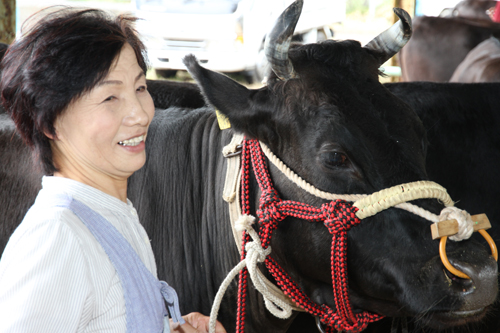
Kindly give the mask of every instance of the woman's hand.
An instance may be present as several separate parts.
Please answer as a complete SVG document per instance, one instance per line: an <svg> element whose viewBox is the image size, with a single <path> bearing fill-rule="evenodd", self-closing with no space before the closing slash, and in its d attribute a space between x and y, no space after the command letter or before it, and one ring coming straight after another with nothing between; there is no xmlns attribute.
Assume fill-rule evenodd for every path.
<svg viewBox="0 0 500 333"><path fill-rule="evenodd" d="M209 317L197 312L194 312L184 316L183 317L187 324L181 325L177 325L173 323L172 319L170 319L170 324L171 332L176 333L176 332L181 333L209 333L209 322L210 318ZM215 331L215 333L226 333L226 331L220 322L217 321Z"/></svg>

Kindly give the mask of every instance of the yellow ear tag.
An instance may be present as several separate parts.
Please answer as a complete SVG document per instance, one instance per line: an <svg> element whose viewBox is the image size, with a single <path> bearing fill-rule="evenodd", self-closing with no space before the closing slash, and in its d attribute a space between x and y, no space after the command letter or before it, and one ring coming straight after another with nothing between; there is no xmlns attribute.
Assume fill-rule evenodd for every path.
<svg viewBox="0 0 500 333"><path fill-rule="evenodd" d="M222 130L226 129L231 128L231 125L229 119L223 114L218 110L216 110L216 114L219 126L220 129Z"/></svg>

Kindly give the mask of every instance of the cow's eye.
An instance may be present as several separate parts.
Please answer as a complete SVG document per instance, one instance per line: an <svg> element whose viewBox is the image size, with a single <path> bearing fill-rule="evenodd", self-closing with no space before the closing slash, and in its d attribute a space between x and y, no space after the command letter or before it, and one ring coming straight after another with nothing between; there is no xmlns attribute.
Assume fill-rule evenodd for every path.
<svg viewBox="0 0 500 333"><path fill-rule="evenodd" d="M326 166L331 168L335 168L347 166L348 157L343 153L331 151L333 152L327 152L321 153L321 159Z"/></svg>

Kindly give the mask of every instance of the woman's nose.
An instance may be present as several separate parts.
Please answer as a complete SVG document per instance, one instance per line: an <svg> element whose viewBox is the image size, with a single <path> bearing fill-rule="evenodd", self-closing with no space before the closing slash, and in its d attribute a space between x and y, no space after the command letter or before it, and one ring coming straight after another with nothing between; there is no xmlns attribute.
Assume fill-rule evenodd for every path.
<svg viewBox="0 0 500 333"><path fill-rule="evenodd" d="M135 96L127 102L127 114L124 120L126 124L130 126L137 125L146 126L150 123L151 119L151 114L148 110L148 108L151 108L152 100L150 105L144 101Z"/></svg>

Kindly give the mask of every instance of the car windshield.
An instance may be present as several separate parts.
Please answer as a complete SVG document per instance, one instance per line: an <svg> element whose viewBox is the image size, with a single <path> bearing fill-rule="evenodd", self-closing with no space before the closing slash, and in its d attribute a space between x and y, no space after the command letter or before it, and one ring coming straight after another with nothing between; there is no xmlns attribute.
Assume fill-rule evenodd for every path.
<svg viewBox="0 0 500 333"><path fill-rule="evenodd" d="M178 14L230 14L236 11L238 3L242 0L136 0L136 5L138 10Z"/></svg>

